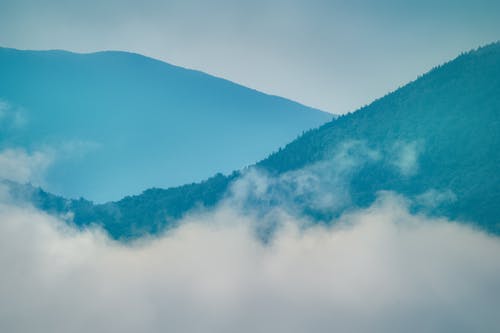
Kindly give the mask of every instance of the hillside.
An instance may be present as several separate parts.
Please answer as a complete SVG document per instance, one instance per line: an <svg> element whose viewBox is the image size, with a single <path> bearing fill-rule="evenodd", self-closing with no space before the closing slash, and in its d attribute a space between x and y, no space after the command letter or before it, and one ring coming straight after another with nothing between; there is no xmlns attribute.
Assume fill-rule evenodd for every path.
<svg viewBox="0 0 500 333"><path fill-rule="evenodd" d="M0 150L9 148L22 149L30 154L42 152L51 163L43 188L66 197L83 197L100 202L118 199L126 195L137 193L154 186L169 187L202 180L218 172L227 173L253 163L292 140L305 130L318 126L331 119L331 115L276 96L271 96L198 71L190 70L135 54L120 52L103 52L88 54L78 54L62 51L28 51L0 48Z"/></svg>
<svg viewBox="0 0 500 333"><path fill-rule="evenodd" d="M311 169L320 164L328 172L318 173L323 193L339 193L338 182L332 182L328 175L333 173L338 176L344 168L337 156L347 155L361 157L349 167L349 176L343 176L350 195L347 201L335 206L317 208L304 196L293 196L302 212L320 221L324 221L352 207L366 207L375 200L377 192L387 190L401 194L413 201L412 209L417 212L445 216L467 222L494 233L500 233L498 213L500 203L500 43L495 43L462 55L420 77L416 80L355 112L340 117L318 128L307 132L284 148L258 163L257 168L274 177L285 175L297 176L294 171ZM223 198L230 184L243 176L240 171L228 176L218 175L201 183L166 189L150 189L140 195L101 205L94 205L86 200L68 201L39 190L29 190L31 199L40 207L50 212L73 211L75 224L84 225L94 222L101 224L116 238L133 237L145 233L154 233L168 226L175 225L175 221L189 210L199 205L212 206ZM277 186L271 192L286 191L286 188Z"/></svg>

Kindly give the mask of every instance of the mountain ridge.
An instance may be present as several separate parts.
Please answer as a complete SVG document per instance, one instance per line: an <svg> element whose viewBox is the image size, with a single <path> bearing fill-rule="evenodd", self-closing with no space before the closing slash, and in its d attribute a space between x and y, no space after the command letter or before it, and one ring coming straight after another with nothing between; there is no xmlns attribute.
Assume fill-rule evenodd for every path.
<svg viewBox="0 0 500 333"><path fill-rule="evenodd" d="M306 129L317 126L334 116L281 97L271 95L195 70L187 69L133 53L111 51L83 54L60 51L22 51L2 48L0 52L0 98L26 119L24 126L16 127L0 123L0 148L19 147L31 152L48 147L58 155L47 176L48 190L70 197L84 196L103 203L130 193L137 193L152 186L167 187L204 179L217 172L228 172L254 163L263 156L289 141ZM68 158L67 150L76 147L81 149Z"/></svg>
<svg viewBox="0 0 500 333"><path fill-rule="evenodd" d="M355 142L354 155L365 150L379 153L379 157L364 161L350 170L351 174L346 180L351 194L349 205L330 211L312 210L306 198L298 203L305 213L318 220L328 220L350 207L366 207L375 200L379 191L394 191L418 202L411 208L417 212L430 213L473 224L489 232L500 233L500 224L497 217L500 183L498 172L500 139L500 43L494 43L465 53L450 61L433 69L415 80L354 112L339 117L313 130L309 130L283 148L257 163L256 166L277 177L331 158L345 142ZM86 201L63 201L42 191L32 192L31 197L36 206L50 212L74 211L75 215L73 221L82 227L93 221L100 224L115 238L132 238L147 233L156 233L175 224L184 214L197 206L212 207L222 200L232 183L241 177L242 171L235 171L229 176L217 175L201 183L166 189L150 189L137 196L128 196L119 201L96 206ZM396 154L404 156L409 152L415 171L394 163ZM438 204L431 196L449 198L429 211L417 203L430 196L432 204ZM338 190L335 184L326 189L332 193ZM340 169L334 159L331 170ZM276 192L278 187L270 190Z"/></svg>
<svg viewBox="0 0 500 333"><path fill-rule="evenodd" d="M141 54L137 52L109 49L111 50L105 50L86 52L82 52L60 49L57 48L53 49L24 49L0 46L0 51L34 52L41 53L47 52L48 53L59 53L63 55L81 55L85 56L92 55L125 55L148 59L148 60L170 66L170 67L204 75L207 75L211 77L255 92L261 94L271 97L289 101L309 109L331 114L332 116L336 116L336 115L325 110L310 106L292 98L266 92L252 87L246 86L236 81L231 80L218 75L214 74L198 69L177 65L161 59Z"/></svg>

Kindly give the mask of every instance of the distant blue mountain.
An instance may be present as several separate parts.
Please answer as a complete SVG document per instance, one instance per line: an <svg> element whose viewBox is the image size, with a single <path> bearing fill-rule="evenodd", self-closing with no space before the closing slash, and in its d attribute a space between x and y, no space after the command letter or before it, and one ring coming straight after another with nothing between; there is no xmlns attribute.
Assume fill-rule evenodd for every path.
<svg viewBox="0 0 500 333"><path fill-rule="evenodd" d="M217 172L226 173L253 163L296 137L305 130L318 126L331 119L331 115L276 96L271 96L201 72L178 67L139 55L122 52L103 52L88 54L78 54L62 51L23 51L0 47L0 101L16 113L16 124L0 123L0 149L15 147L30 151L49 150L55 154L55 163L49 170L46 186L48 190L69 197L83 197L98 201L106 201L137 193L154 186L168 187L205 179Z"/></svg>
<svg viewBox="0 0 500 333"><path fill-rule="evenodd" d="M433 70L401 88L352 113L337 118L317 129L311 130L254 166L274 179L285 179L285 183L275 182L249 199L249 209L256 211L275 206L292 206L319 223L329 221L346 210L372 205L379 191L391 191L401 194L413 202L411 208L414 212L443 216L473 224L484 230L500 235L500 42L467 53ZM74 212L73 222L81 226L97 223L101 225L115 238L131 238L173 227L189 211L199 206L212 207L225 198L231 186L245 176L245 172L237 171L228 176L219 174L203 182L166 189L151 188L140 195L126 197L118 201L98 205L86 200L68 200L29 186L11 186L11 193L31 200L36 207L55 214ZM349 192L347 200L331 203L327 200L329 196L342 196L347 188ZM311 190L305 191L301 185L305 182ZM305 171L311 177L303 177Z"/></svg>

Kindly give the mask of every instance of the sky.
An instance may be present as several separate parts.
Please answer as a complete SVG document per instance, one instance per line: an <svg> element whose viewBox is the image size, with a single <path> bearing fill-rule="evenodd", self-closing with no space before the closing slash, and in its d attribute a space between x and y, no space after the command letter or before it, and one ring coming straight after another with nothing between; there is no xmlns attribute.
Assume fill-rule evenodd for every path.
<svg viewBox="0 0 500 333"><path fill-rule="evenodd" d="M353 172L374 160L385 161L404 178L419 174L423 147L414 142L394 142L391 149L372 150L362 141L340 143L336 154L330 159L276 176L248 168L216 207L196 210L183 217L177 228L127 243L113 240L97 226L77 230L71 223L71 215L52 216L9 194L8 183L0 182L0 332L8 332L266 332L498 332L500 325L500 239L467 223L412 212L412 204L428 205L430 210L457 198L453 192L422 186L423 193L411 198L392 192L381 192L370 207L355 207L320 226L298 212L297 196L314 209L350 205ZM465 50L497 40L500 35L500 1L314 1L204 1L0 0L0 45L24 49L62 49L85 52L110 49L132 51L204 71L270 93L281 95L337 114L352 111ZM44 181L53 156L12 149L0 151L0 178L17 182ZM246 209L258 197L264 202L279 202L280 206ZM272 224L277 227L265 243L258 234ZM0 114L8 108L0 101ZM280 197L280 188L288 190Z"/></svg>
<svg viewBox="0 0 500 333"><path fill-rule="evenodd" d="M165 1L100 0L78 1L48 0L0 0L0 46L24 49L62 49L80 52L90 52L104 50L121 50L139 53L185 67L201 70L265 92L282 96L330 112L340 114L352 111L395 89L435 66L451 59L465 51L500 39L500 1L477 0L473 1L396 1L384 0L324 1L320 0L228 1L177 0Z"/></svg>

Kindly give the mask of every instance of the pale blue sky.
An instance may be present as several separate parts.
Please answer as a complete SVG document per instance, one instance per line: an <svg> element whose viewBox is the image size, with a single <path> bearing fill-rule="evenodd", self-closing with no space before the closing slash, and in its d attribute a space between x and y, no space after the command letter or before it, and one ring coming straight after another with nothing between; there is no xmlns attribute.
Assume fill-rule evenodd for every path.
<svg viewBox="0 0 500 333"><path fill-rule="evenodd" d="M266 92L283 96L334 113L346 113L394 89L434 66L450 59L463 51L500 39L500 1L477 0L473 1L392 1L388 0L374 1L363 0L345 1L298 0L274 1L174 0L170 1L94 0L83 1L41 0L0 0L0 46L26 49L46 49L57 48L83 52L111 49L133 51L183 66L202 70Z"/></svg>

